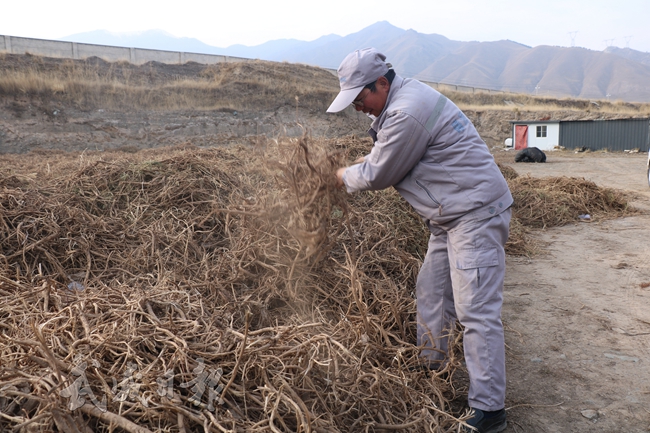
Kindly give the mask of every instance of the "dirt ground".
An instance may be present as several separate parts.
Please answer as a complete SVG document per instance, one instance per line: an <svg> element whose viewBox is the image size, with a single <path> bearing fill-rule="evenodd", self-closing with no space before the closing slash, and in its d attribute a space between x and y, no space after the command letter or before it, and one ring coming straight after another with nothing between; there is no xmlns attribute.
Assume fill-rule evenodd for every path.
<svg viewBox="0 0 650 433"><path fill-rule="evenodd" d="M535 232L535 236L544 243L544 254L532 259L508 257L503 314L506 331L508 382L507 406L509 421L508 432L650 432L650 291L650 245L648 241L650 222L650 192L646 177L646 154L573 154L569 152L549 152L546 164L509 164L521 174L529 174L534 177L557 176L583 177L601 186L625 190L633 194L632 204L643 212L634 216L606 221L593 221ZM501 161L513 160L514 152L503 152L495 157Z"/></svg>

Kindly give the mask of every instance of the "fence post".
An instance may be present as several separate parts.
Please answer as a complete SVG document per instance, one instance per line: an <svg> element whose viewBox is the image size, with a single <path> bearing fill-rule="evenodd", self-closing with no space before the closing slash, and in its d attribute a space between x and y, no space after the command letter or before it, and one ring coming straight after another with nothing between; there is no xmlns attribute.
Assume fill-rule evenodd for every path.
<svg viewBox="0 0 650 433"><path fill-rule="evenodd" d="M135 48L131 47L130 50L130 62L133 64L135 64Z"/></svg>
<svg viewBox="0 0 650 433"><path fill-rule="evenodd" d="M12 54L13 52L11 42L11 36L9 36L5 35L5 47L8 53Z"/></svg>
<svg viewBox="0 0 650 433"><path fill-rule="evenodd" d="M75 59L79 59L78 47L76 42L72 42L72 58Z"/></svg>

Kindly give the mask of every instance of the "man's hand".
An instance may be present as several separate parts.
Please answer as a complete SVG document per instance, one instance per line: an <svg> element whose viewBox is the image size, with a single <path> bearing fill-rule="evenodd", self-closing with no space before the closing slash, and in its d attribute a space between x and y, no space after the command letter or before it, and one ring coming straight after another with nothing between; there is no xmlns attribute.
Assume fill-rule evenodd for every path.
<svg viewBox="0 0 650 433"><path fill-rule="evenodd" d="M347 167L341 167L343 168L339 168L336 173L337 181L336 185L339 189L340 188L344 186L343 178L343 174L344 174Z"/></svg>
<svg viewBox="0 0 650 433"><path fill-rule="evenodd" d="M338 169L336 173L337 181L336 186L340 188L344 186L343 178L343 174L344 174L347 167L343 167ZM353 164L357 164L362 163L365 161L365 157L361 156L355 160Z"/></svg>

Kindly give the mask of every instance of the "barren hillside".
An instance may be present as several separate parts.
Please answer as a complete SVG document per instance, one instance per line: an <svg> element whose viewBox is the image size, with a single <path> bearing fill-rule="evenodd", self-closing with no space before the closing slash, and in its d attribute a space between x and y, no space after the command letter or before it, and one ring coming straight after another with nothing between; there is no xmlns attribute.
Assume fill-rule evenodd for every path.
<svg viewBox="0 0 650 433"><path fill-rule="evenodd" d="M302 135L305 131L318 137L338 137L352 134L363 135L369 124L368 119L350 108L339 114L326 114L325 110L338 91L337 78L329 72L315 67L270 62L232 63L209 66L196 64L174 65L154 63L138 66L122 63L108 63L98 59L79 61L44 58L32 56L3 55L0 59L0 152L18 153L41 149L81 150L88 149L136 149L178 144L189 141L198 146L208 146L230 140L253 140L259 135L270 137ZM525 119L592 119L649 116L650 105L601 101L597 104L585 100L551 99L512 94L445 93L464 109L490 147L499 146L511 135L509 121Z"/></svg>

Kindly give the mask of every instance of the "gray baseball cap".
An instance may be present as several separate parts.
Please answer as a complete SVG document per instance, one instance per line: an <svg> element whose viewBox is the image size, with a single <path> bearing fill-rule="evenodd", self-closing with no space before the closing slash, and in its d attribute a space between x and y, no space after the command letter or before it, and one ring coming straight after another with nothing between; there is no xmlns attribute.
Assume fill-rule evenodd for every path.
<svg viewBox="0 0 650 433"><path fill-rule="evenodd" d="M354 51L345 57L338 69L338 73L341 91L326 111L329 112L337 112L341 111L351 104L365 86L375 81L380 77L386 74L389 69L389 65L385 62L386 56L379 52L374 48L366 48Z"/></svg>

